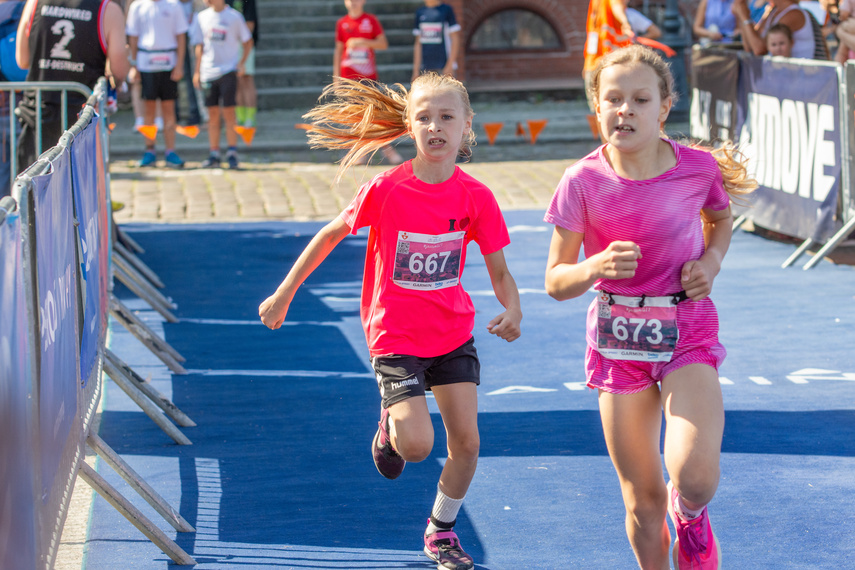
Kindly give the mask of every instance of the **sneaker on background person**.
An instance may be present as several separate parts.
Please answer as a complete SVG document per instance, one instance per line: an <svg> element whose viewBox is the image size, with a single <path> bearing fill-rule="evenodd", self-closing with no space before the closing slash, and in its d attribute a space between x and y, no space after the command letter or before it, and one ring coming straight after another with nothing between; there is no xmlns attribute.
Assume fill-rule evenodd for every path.
<svg viewBox="0 0 855 570"><path fill-rule="evenodd" d="M719 543L713 532L706 507L698 517L686 521L680 513L676 505L678 498L678 493L672 482L668 482L668 512L676 531L677 536L673 549L673 562L676 570L717 570L721 568L721 555Z"/></svg>
<svg viewBox="0 0 855 570"><path fill-rule="evenodd" d="M201 163L201 168L220 168L221 164L221 159L218 151L216 152L212 151L207 159Z"/></svg>
<svg viewBox="0 0 855 570"><path fill-rule="evenodd" d="M165 155L165 162L167 166L174 168L179 169L184 167L185 163L174 151L167 151Z"/></svg>
<svg viewBox="0 0 855 570"><path fill-rule="evenodd" d="M147 150L143 155L141 159L137 163L138 167L149 167L155 165L156 161L156 155L153 151Z"/></svg>

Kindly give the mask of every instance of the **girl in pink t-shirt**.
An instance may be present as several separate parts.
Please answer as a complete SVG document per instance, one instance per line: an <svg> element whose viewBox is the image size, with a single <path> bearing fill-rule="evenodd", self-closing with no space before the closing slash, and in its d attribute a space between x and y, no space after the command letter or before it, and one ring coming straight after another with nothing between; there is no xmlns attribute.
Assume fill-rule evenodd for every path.
<svg viewBox="0 0 855 570"><path fill-rule="evenodd" d="M474 306L460 283L469 241L480 244L496 296L506 310L489 322L488 331L509 342L520 336L521 309L518 290L504 260L503 249L510 241L504 221L491 191L455 166L459 153L467 154L474 139L471 108L465 87L452 77L429 73L415 79L408 94L382 85L341 79L324 91L331 102L317 106L306 117L315 122L309 133L311 143L317 147L348 150L338 176L362 158L405 135L415 140L416 158L377 176L363 186L341 216L324 227L307 246L275 293L258 308L262 322L273 330L281 326L298 287L346 235L366 226L370 227L361 301L361 317L382 398L379 427L371 447L376 467L383 476L394 480L402 471L407 461L423 461L433 449L434 433L424 390L432 391L447 431L448 453L424 536L424 552L442 568L473 569L473 560L463 549L452 527L475 472L479 450L476 386L480 383L480 364L473 344Z"/></svg>
<svg viewBox="0 0 855 570"><path fill-rule="evenodd" d="M665 62L649 48L631 45L604 56L592 74L591 93L605 145L567 169L544 219L555 225L546 272L546 291L558 301L578 297L593 287L598 293L588 312L586 367L588 386L599 389L599 405L606 442L620 481L626 509L626 532L641 568L669 568L670 533L664 515L668 510L677 532L673 555L675 569L719 569L721 556L705 508L717 490L724 415L717 370L726 353L719 341L716 309L708 296L732 237L731 196L749 191L754 185L729 144L713 154L663 139L660 131L673 102L673 79ZM664 458L671 482L665 485L659 447L662 410L666 419ZM583 245L586 259L578 259Z"/></svg>

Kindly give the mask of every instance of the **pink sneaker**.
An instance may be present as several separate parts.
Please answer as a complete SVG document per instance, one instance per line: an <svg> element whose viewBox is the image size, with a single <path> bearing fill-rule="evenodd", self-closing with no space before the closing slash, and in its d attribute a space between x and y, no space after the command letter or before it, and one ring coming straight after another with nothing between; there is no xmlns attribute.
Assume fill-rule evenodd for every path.
<svg viewBox="0 0 855 570"><path fill-rule="evenodd" d="M474 568L474 561L462 548L456 534L451 530L446 531L439 531L424 537L424 553L432 560L437 563L437 570L469 570Z"/></svg>
<svg viewBox="0 0 855 570"><path fill-rule="evenodd" d="M672 483L668 482L669 497L668 506L668 512L676 531L677 537L675 541L673 552L673 563L676 570L717 570L721 568L721 550L710 524L707 508L705 507L701 515L695 519L687 522L677 515L674 507L678 494Z"/></svg>

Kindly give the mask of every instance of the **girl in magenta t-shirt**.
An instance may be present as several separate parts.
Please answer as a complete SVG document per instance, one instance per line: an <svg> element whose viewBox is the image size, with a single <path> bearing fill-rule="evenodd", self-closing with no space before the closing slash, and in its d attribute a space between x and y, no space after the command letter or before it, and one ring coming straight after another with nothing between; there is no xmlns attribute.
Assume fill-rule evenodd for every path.
<svg viewBox="0 0 855 570"><path fill-rule="evenodd" d="M598 292L588 312L586 367L588 386L599 389L599 406L606 442L620 481L626 509L626 532L641 568L669 568L670 535L664 515L668 510L677 533L673 554L675 569L720 569L720 552L705 508L717 490L724 415L717 370L726 353L719 341L717 311L708 296L729 245L732 231L731 195L743 194L755 186L729 145L715 154L663 139L660 134L673 102L673 79L665 62L649 48L630 46L607 54L593 71L590 90L605 144L566 170L544 219L555 225L546 271L546 291L558 301L578 297L593 287ZM662 410L666 419L664 460L671 481L665 486L659 447ZM583 245L586 259L578 259Z"/></svg>
<svg viewBox="0 0 855 570"><path fill-rule="evenodd" d="M424 552L442 568L473 569L473 560L463 549L452 527L475 472L479 450L476 386L480 383L480 364L473 344L474 306L460 283L469 242L475 240L483 254L496 296L506 310L489 322L488 331L509 342L520 336L521 311L518 290L505 262L503 248L511 241L500 210L491 191L454 164L460 153L468 154L473 139L471 106L464 85L453 78L431 73L416 78L408 94L377 84L342 79L324 91L333 101L318 106L306 115L314 124L308 135L315 146L331 149L348 149L338 175L364 157L406 134L415 140L416 158L381 174L362 186L348 208L314 237L275 292L259 306L261 321L273 330L281 326L298 287L346 235L370 226L361 300L361 317L381 395L381 419L371 447L377 471L391 480L400 475L407 461L423 461L431 451L435 437L424 391L432 390L447 430L448 453L424 536Z"/></svg>

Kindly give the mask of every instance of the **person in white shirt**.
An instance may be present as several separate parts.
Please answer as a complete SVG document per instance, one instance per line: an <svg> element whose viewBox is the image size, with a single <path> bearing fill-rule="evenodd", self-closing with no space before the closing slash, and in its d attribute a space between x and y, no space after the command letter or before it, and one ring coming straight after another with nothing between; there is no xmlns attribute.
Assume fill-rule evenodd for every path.
<svg viewBox="0 0 855 570"><path fill-rule="evenodd" d="M188 25L183 8L176 0L138 0L130 5L126 25L126 32L129 43L131 68L128 79L134 83L139 77L142 87L142 95L144 102L144 119L146 125L153 125L156 111L156 102L160 99L163 118L166 165L181 168L184 164L175 151L176 119L175 104L178 94L177 83L184 75L183 65ZM152 166L156 161L155 140L148 140L145 153L139 163L139 167Z"/></svg>
<svg viewBox="0 0 855 570"><path fill-rule="evenodd" d="M225 124L225 134L228 146L226 157L230 169L238 169L237 148L236 111L237 78L245 73L244 65L252 47L252 35L242 15L234 9L226 5L224 0L207 0L209 7L198 14L193 24L190 35L195 48L196 62L193 80L196 87L202 89L209 116L209 135L210 157L201 164L206 168L220 167L220 116Z"/></svg>

